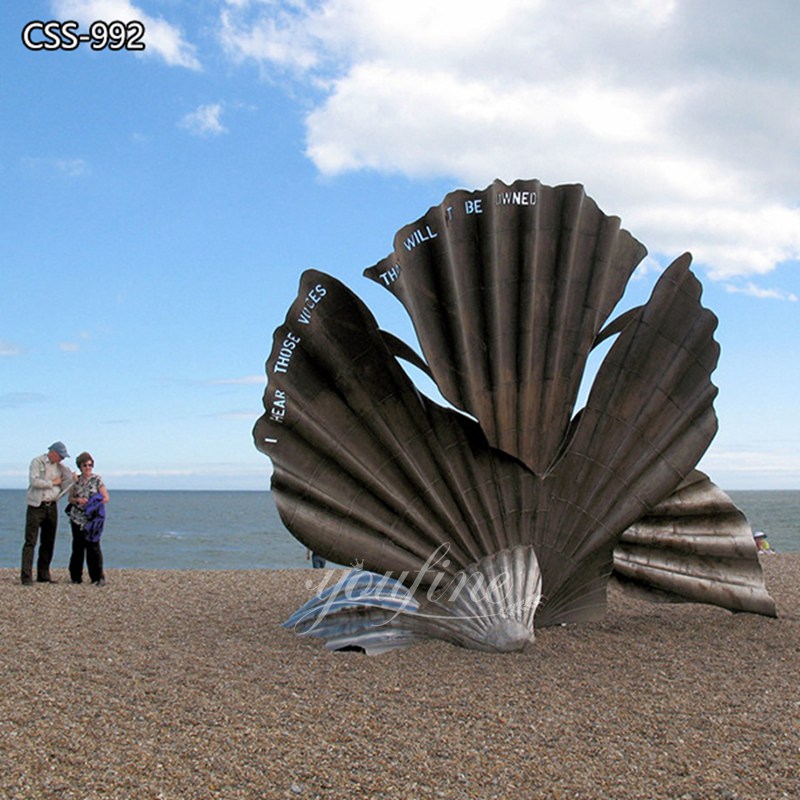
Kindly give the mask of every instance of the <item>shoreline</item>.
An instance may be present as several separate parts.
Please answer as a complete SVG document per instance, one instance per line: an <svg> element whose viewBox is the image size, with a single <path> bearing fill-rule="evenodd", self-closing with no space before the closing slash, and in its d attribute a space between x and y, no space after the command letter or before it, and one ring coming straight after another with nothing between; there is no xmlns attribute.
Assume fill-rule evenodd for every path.
<svg viewBox="0 0 800 800"><path fill-rule="evenodd" d="M602 622L540 630L533 649L522 654L488 655L435 641L376 657L326 651L320 641L299 638L279 624L314 593L321 576L313 570L107 570L107 586L71 585L65 569L54 570L58 585L19 586L17 568L0 568L0 671L5 689L0 724L0 795L10 799L181 798L485 798L686 799L772 800L800 795L800 666L800 553L761 557L768 589L778 604L778 620L698 605L654 605L611 590L608 613Z"/></svg>

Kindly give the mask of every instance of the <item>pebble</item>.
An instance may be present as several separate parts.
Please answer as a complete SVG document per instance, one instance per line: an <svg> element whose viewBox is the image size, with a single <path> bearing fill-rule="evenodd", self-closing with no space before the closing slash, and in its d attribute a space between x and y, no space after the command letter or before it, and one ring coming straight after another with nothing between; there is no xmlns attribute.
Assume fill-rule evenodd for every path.
<svg viewBox="0 0 800 800"><path fill-rule="evenodd" d="M278 625L308 597L309 570L164 572L107 569L107 587L71 586L65 569L58 584L20 588L16 569L0 569L0 752L0 797L39 799L266 800L280 797L486 800L493 798L653 800L768 800L800 797L800 709L797 698L800 627L800 554L782 554L764 561L767 584L780 609L777 620L697 605L654 605L611 591L607 616L602 622L539 630L534 648L522 654L489 655L434 641L378 657L327 652L318 641L298 638Z"/></svg>

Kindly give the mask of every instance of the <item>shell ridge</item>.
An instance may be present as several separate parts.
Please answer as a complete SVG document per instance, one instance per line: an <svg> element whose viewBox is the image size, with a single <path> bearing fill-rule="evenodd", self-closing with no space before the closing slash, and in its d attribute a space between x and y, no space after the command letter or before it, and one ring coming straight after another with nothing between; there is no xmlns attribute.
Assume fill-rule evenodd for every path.
<svg viewBox="0 0 800 800"><path fill-rule="evenodd" d="M562 365L571 364L571 374L562 392L544 392L540 407L544 409L543 425L562 436L550 435L552 440L546 457L535 466L538 474L546 473L562 448L564 437L568 431L581 379L593 341L602 324L622 296L625 283L634 266L628 264L624 281L616 280L617 287L611 298L604 298L610 271L587 270L586 265L608 262L611 255L602 248L619 246L618 238L607 236L608 219L579 186L564 192L560 214L563 222L561 235L557 240L558 253L554 259L554 291L551 306L555 312L547 325L566 334L547 338L549 346L545 353L545 377L541 389L547 389L549 381L561 380ZM605 279L598 280L595 275L603 275Z"/></svg>
<svg viewBox="0 0 800 800"><path fill-rule="evenodd" d="M478 546L471 552L473 561L479 560L482 554L502 548L505 544L505 511L495 478L497 467L487 448L484 452L474 454L474 459L464 459L460 466L467 472L466 484L473 488L463 499L470 509L472 519L480 521L479 530Z"/></svg>
<svg viewBox="0 0 800 800"><path fill-rule="evenodd" d="M555 586L549 592L543 581L543 593L548 599L540 605L536 618L536 627L545 627L563 623L593 621L600 620L605 613L607 602L607 587L611 572L612 553L610 549L606 552L595 554L592 561L581 565L581 570L573 569Z"/></svg>
<svg viewBox="0 0 800 800"><path fill-rule="evenodd" d="M418 497L403 505L402 512L398 512L396 504L389 498L378 495L367 486L360 490L357 480L350 481L352 487L345 500L337 500L330 489L325 485L317 487L314 480L282 470L275 486L283 494L310 507L318 509L332 519L356 521L361 529L374 531L396 546L406 551L423 564L440 545L441 532L436 529L434 520L427 514ZM303 542L314 550L319 550L326 546L322 538L316 535L312 542ZM457 547L452 550L452 559L463 561L468 560ZM291 518L287 527L293 527Z"/></svg>
<svg viewBox="0 0 800 800"><path fill-rule="evenodd" d="M458 561L462 565L476 558L487 546L487 534L484 520L487 506L487 495L480 490L481 483L486 480L487 467L479 464L478 457L470 445L469 438L465 434L465 428L470 427L468 420L464 420L455 413L442 409L434 409L430 402L427 409L434 414L434 431L445 430L454 435L460 440L459 450L465 456L456 460L448 456L451 452L446 446L439 451L442 457L437 465L444 479L448 484L454 500L461 514L460 519L454 519L450 529L455 537L456 532L470 559L463 558Z"/></svg>
<svg viewBox="0 0 800 800"><path fill-rule="evenodd" d="M403 276L392 287L410 314L419 341L442 394L450 403L459 408L466 408L461 389L452 376L469 374L464 358L469 349L465 331L453 321L447 311L450 298L463 298L463 291L459 289L459 267L450 257L450 249L438 241L434 244L429 240L421 250L422 243L408 250L407 254L399 255L398 239L405 233L425 230L430 239L453 241L452 229L444 222L442 207L433 207L419 220L402 229L395 241L396 261L402 266ZM425 276L430 283L419 299L429 298L435 313L429 314L426 306L417 309L417 295L412 288ZM431 353L449 353L448 363L431 364ZM426 348L424 343L431 340L437 343L436 349ZM440 269L437 261L443 257L445 262ZM444 202L451 200L449 194ZM406 242L413 240L407 236Z"/></svg>
<svg viewBox="0 0 800 800"><path fill-rule="evenodd" d="M469 354L482 346L489 337L490 326L483 306L481 289L470 284L469 276L462 267L455 248L463 247L462 242L469 241L478 254L482 272L487 269L480 248L481 237L476 232L480 224L480 217L475 215L471 228L463 231L462 236L456 239L454 227L448 227L445 234L447 243L453 242L454 248L446 247L442 249L444 264L433 265L435 271L444 266L443 272L450 277L451 292L446 292L443 296L449 298L448 312L441 317L447 320L450 328L454 331L453 340L457 342L459 368L456 372L467 385L466 397L475 397L480 395L482 387L491 382L490 364L484 362L482 371L475 371L469 359ZM458 391L459 402L458 407L470 411L465 404L463 389L459 386ZM473 320L470 328L460 323L465 309L469 310L467 318Z"/></svg>
<svg viewBox="0 0 800 800"><path fill-rule="evenodd" d="M724 579L719 573L719 569L709 572L704 561L699 558L693 566L688 558L683 557L680 569L669 562L667 553L662 553L659 560L647 560L641 552L632 556L623 551L619 558L617 573L635 584L642 584L664 593L676 600L697 600L737 611L749 611L769 616L776 616L774 602L767 592L759 575L754 583L746 564L730 560L725 566Z"/></svg>
<svg viewBox="0 0 800 800"><path fill-rule="evenodd" d="M344 555L337 545L347 522L347 536L352 553L357 553L359 563L370 569L401 573L415 574L423 569L426 559L407 550L400 545L382 536L376 537L375 529L362 525L359 519L332 518L325 508L301 503L292 507L289 514L286 510L286 504L292 501L289 493L275 500L281 518L300 542L324 557L338 563L354 563L356 555Z"/></svg>

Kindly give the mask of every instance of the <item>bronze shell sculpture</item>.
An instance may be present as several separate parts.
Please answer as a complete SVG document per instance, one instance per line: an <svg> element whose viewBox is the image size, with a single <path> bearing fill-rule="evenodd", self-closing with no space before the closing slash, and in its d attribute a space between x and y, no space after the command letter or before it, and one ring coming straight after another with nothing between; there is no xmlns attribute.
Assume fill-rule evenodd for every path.
<svg viewBox="0 0 800 800"><path fill-rule="evenodd" d="M253 430L255 445L273 461L272 492L284 525L306 546L338 564L355 564L359 568L303 606L286 623L302 634L324 637L330 647L380 652L431 636L479 650L503 652L525 648L533 641L535 628L598 619L605 613L607 587L611 579L658 600L700 602L774 616L747 521L724 493L695 468L717 430L711 374L718 360L714 315L700 304L701 288L685 253L663 272L647 302L608 321L646 249L576 185L548 187L537 181L495 182L481 192L456 191L396 235L393 252L364 273L396 295L411 316L423 356L380 328L366 306L337 279L316 270L303 273L297 298L277 332L266 367L265 411ZM591 349L614 336L594 379L583 409L575 408ZM400 362L404 360L429 374L451 407L442 406L420 393Z"/></svg>

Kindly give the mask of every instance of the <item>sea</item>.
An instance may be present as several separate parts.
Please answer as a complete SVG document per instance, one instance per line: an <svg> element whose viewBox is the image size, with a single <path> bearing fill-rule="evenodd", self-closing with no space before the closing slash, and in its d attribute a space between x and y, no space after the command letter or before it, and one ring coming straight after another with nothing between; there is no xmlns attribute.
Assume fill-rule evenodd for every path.
<svg viewBox="0 0 800 800"><path fill-rule="evenodd" d="M114 569L218 570L307 568L306 549L282 525L270 491L167 491L113 490L107 510L107 520L102 542L105 566ZM729 491L730 497L747 516L753 530L763 530L777 552L800 552L800 491L777 491ZM18 567L24 535L25 507L25 490L0 490L0 567ZM53 567L66 567L69 559L71 535L63 499L59 504L59 525Z"/></svg>

